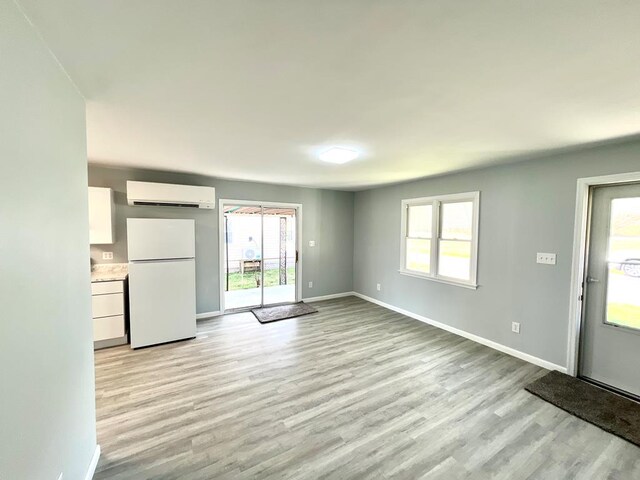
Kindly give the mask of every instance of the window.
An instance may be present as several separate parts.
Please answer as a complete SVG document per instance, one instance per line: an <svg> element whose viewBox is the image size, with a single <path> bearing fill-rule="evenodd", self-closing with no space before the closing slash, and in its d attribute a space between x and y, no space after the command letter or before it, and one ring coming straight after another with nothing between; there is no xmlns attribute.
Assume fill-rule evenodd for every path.
<svg viewBox="0 0 640 480"><path fill-rule="evenodd" d="M479 192L465 193L432 197L402 200L402 237L400 273L475 288L476 284L479 201Z"/></svg>

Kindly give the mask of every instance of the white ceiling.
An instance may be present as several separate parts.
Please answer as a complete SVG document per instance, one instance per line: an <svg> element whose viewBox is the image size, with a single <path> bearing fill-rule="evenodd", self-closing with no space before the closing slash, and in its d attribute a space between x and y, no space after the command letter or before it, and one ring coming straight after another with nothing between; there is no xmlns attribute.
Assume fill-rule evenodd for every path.
<svg viewBox="0 0 640 480"><path fill-rule="evenodd" d="M192 172L226 178L338 188L355 189L484 165L536 151L640 133L640 2L616 0L464 1L314 0L18 0L87 100L88 153L91 162ZM323 164L313 154L322 145L356 146L365 152L361 159L346 165Z"/></svg>

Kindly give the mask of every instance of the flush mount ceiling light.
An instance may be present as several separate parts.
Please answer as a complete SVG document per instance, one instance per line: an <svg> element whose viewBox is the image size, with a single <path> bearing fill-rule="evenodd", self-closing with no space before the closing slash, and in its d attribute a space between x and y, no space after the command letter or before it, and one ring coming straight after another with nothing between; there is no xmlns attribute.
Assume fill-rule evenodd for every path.
<svg viewBox="0 0 640 480"><path fill-rule="evenodd" d="M323 161L330 163L339 164L343 164L353 160L357 158L361 153L353 149L342 147L332 147L319 153L319 158Z"/></svg>

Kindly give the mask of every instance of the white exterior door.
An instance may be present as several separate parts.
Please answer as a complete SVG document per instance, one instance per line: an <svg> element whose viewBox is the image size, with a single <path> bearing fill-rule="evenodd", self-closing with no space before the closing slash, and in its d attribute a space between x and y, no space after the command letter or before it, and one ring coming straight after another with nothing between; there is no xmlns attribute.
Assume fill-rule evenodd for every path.
<svg viewBox="0 0 640 480"><path fill-rule="evenodd" d="M640 184L596 187L592 191L592 205L587 274L585 285L585 313L581 338L580 362L579 375L588 380L640 397L640 375L637 370L640 363Z"/></svg>

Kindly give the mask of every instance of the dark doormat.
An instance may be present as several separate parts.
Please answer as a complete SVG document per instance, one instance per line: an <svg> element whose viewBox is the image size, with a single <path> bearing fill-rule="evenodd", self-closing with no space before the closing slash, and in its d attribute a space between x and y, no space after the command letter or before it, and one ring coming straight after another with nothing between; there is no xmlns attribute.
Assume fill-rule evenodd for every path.
<svg viewBox="0 0 640 480"><path fill-rule="evenodd" d="M298 303L283 305L258 308L251 310L260 323L267 323L296 317L312 313L317 313L316 309L302 302L298 302Z"/></svg>
<svg viewBox="0 0 640 480"><path fill-rule="evenodd" d="M527 391L583 420L593 424L606 431L622 438L640 447L640 403L631 400L571 376L555 371L553 371L525 387Z"/></svg>

